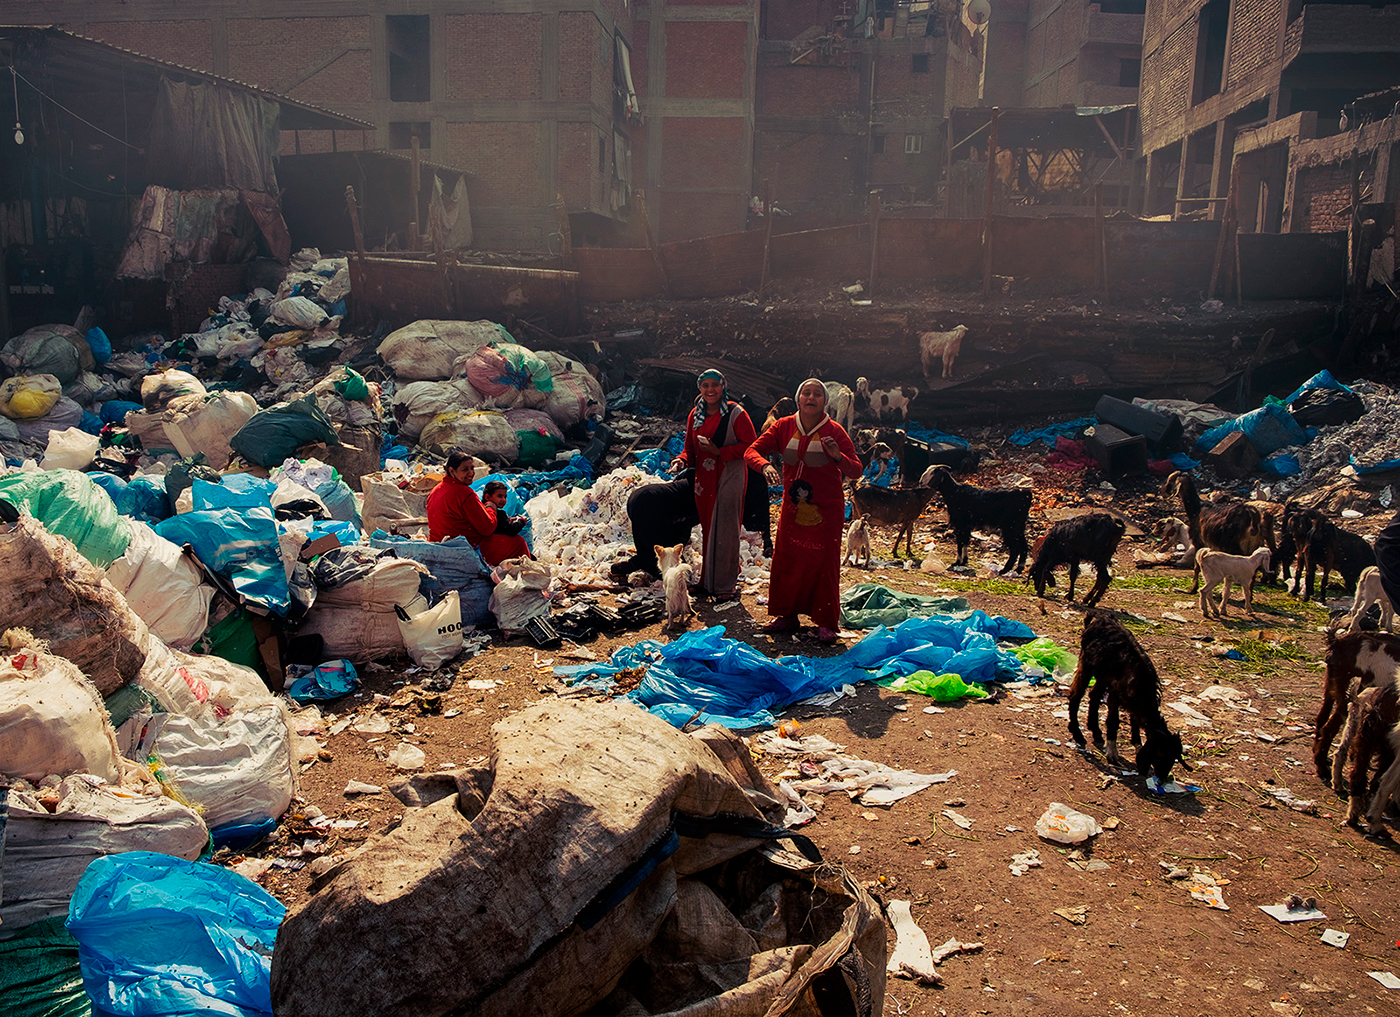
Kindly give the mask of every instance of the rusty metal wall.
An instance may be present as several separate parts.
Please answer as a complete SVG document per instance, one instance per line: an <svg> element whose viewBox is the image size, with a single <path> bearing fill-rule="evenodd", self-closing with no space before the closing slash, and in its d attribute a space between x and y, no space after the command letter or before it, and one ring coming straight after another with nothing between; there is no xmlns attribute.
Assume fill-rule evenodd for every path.
<svg viewBox="0 0 1400 1017"><path fill-rule="evenodd" d="M470 320L484 318L500 320L510 316L545 316L556 334L569 334L578 320L578 272L492 266L453 264L439 266L436 262L416 259L351 255L349 259L354 319L361 323L383 322L394 328L419 319Z"/></svg>

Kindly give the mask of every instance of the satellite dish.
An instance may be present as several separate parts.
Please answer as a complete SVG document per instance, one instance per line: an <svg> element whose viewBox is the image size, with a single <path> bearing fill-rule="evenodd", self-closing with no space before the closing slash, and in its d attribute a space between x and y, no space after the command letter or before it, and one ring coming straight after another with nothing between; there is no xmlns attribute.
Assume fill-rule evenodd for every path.
<svg viewBox="0 0 1400 1017"><path fill-rule="evenodd" d="M975 25L984 25L990 20L991 8L989 0L969 0L966 6L966 18Z"/></svg>

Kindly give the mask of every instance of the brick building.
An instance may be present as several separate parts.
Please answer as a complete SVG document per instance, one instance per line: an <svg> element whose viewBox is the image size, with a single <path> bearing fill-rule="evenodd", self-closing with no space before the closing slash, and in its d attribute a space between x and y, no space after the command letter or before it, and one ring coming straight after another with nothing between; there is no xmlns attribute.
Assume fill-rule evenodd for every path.
<svg viewBox="0 0 1400 1017"><path fill-rule="evenodd" d="M769 179L779 206L818 217L864 209L869 190L882 189L889 201L933 199L946 159L945 123L951 108L979 102L984 35L979 28L964 21L958 0L927 3L770 0L764 4L763 34L757 69L756 180Z"/></svg>
<svg viewBox="0 0 1400 1017"><path fill-rule="evenodd" d="M53 24L148 55L242 80L304 101L319 102L378 126L375 132L303 132L283 138L285 154L366 148L407 152L415 135L427 159L467 170L477 246L502 249L558 250L559 197L583 230L605 231L628 223L637 187L648 190L652 227L666 239L742 228L748 196L753 125L753 59L757 44L758 3L697 0L520 0L507 4L486 0L209 0L197 4L174 0L8 0L3 19L12 24Z"/></svg>
<svg viewBox="0 0 1400 1017"><path fill-rule="evenodd" d="M1221 216L1237 168L1235 211L1242 230L1268 232L1345 228L1352 218L1352 180L1361 175L1360 200L1393 201L1397 196L1391 156L1395 139L1392 116L1367 114L1368 126L1342 119L1342 110L1360 96L1392 87L1400 78L1400 4L1316 4L1293 0L1148 0L1143 45L1142 146L1147 162L1145 212L1162 214L1204 209L1213 218Z"/></svg>
<svg viewBox="0 0 1400 1017"><path fill-rule="evenodd" d="M1145 0L993 0L989 24L984 105L1036 107L1073 106L1096 107L1132 104L1137 101Z"/></svg>

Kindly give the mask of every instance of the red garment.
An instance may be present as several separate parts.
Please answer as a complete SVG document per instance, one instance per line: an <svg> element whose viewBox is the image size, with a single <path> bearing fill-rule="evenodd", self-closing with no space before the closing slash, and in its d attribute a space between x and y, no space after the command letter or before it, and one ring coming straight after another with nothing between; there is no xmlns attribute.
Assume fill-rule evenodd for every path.
<svg viewBox="0 0 1400 1017"><path fill-rule="evenodd" d="M765 429L745 454L746 463L755 469L764 469L769 456L776 453L783 455L783 501L780 511L771 570L768 613L775 618L807 614L816 625L834 629L839 628L839 583L845 504L843 480L857 478L863 469L845 428L828 419L810 436L799 434L796 416L781 418ZM839 447L841 459L833 462L826 454L819 439L829 435ZM810 497L794 498L794 484L804 482L812 487Z"/></svg>
<svg viewBox="0 0 1400 1017"><path fill-rule="evenodd" d="M752 421L740 405L727 403L728 412L711 413L697 429L695 423L696 409L688 417L684 449L678 457L687 467L694 467L693 490L703 535L703 551L701 585L717 596L727 596L734 591L740 567L739 541L748 471L742 457L757 436ZM701 451L696 439L703 435L719 446L715 452ZM726 419L725 434L716 435L721 419Z"/></svg>
<svg viewBox="0 0 1400 1017"><path fill-rule="evenodd" d="M435 542L458 536L464 537L479 550L488 565L496 565L508 558L529 555L529 548L523 537L496 533L497 513L494 507L483 503L472 488L448 475L429 493L426 509L429 526L429 540Z"/></svg>

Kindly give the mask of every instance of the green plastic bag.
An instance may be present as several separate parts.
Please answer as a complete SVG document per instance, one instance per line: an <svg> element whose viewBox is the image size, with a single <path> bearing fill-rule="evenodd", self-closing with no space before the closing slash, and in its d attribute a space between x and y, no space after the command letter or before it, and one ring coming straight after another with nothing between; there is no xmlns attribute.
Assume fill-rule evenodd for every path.
<svg viewBox="0 0 1400 1017"><path fill-rule="evenodd" d="M92 1012L90 1000L84 988L78 958L78 944L65 928L66 915L45 919L23 928L12 938L0 941L0 1010L11 1017L90 1017Z"/></svg>
<svg viewBox="0 0 1400 1017"><path fill-rule="evenodd" d="M878 583L860 583L841 593L841 619L844 627L872 629L882 624L891 629L912 616L924 617L935 614L948 614L967 610L971 606L964 597L935 597L897 591Z"/></svg>
<svg viewBox="0 0 1400 1017"><path fill-rule="evenodd" d="M562 446L552 435L535 430L516 431L520 444L520 449L516 459L516 464L526 466L541 466L551 461Z"/></svg>
<svg viewBox="0 0 1400 1017"><path fill-rule="evenodd" d="M87 560L100 569L105 569L124 554L131 539L129 526L121 516L109 494L84 474L70 470L55 470L38 473L18 472L0 475L0 498L26 510L51 533L68 539Z"/></svg>
<svg viewBox="0 0 1400 1017"><path fill-rule="evenodd" d="M943 702L953 701L964 698L982 699L990 696L983 687L977 684L966 683L960 676L954 673L936 674L925 669L906 676L899 677L887 683L879 683L889 690L916 692Z"/></svg>
<svg viewBox="0 0 1400 1017"><path fill-rule="evenodd" d="M1059 645L1049 636L1041 636L1030 642L1014 648L1011 652L1026 665L1038 665L1050 674L1059 676L1072 673L1077 667L1078 660L1077 656Z"/></svg>
<svg viewBox="0 0 1400 1017"><path fill-rule="evenodd" d="M367 398L369 394L368 384L363 376L349 367L344 367L346 377L333 383L333 388L345 399L353 401L361 401Z"/></svg>
<svg viewBox="0 0 1400 1017"><path fill-rule="evenodd" d="M229 661L249 667L265 678L265 671L251 617L246 610L240 609L229 614L208 629L192 648L194 653L218 656Z"/></svg>

